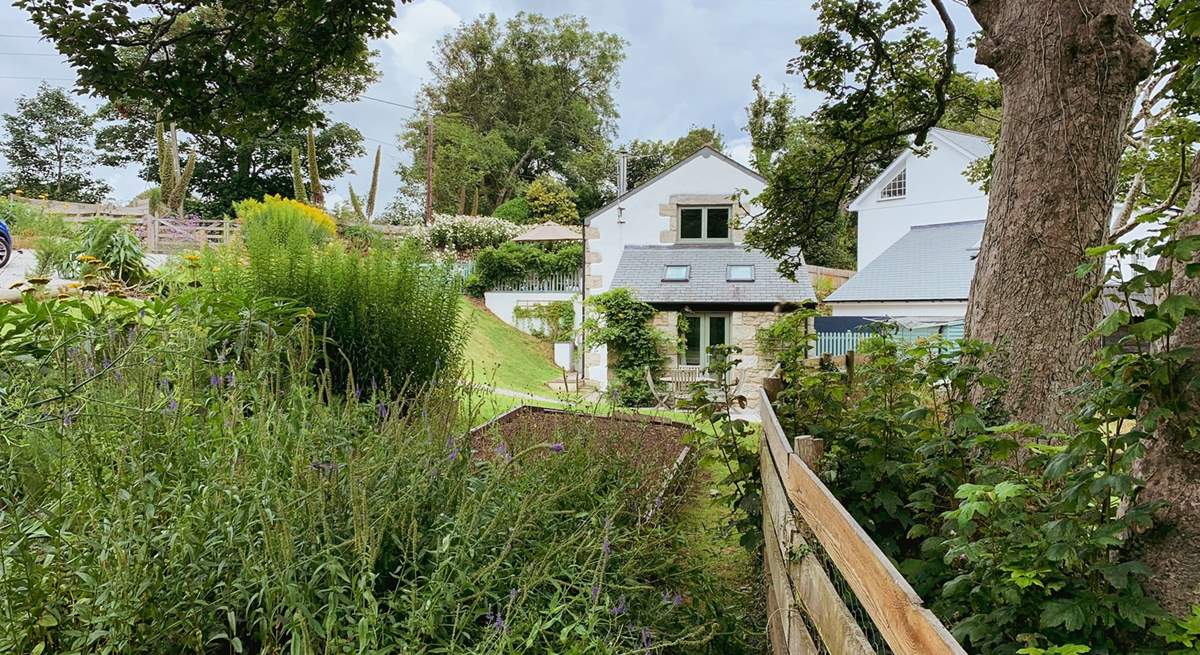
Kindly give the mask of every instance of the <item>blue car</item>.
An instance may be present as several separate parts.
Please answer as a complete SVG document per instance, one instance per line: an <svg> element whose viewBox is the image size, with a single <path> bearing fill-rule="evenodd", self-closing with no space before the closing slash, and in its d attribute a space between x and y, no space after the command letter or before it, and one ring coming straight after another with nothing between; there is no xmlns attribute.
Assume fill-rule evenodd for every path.
<svg viewBox="0 0 1200 655"><path fill-rule="evenodd" d="M4 268L8 263L11 258L12 250L12 240L11 233L7 225L4 221L0 220L0 269Z"/></svg>

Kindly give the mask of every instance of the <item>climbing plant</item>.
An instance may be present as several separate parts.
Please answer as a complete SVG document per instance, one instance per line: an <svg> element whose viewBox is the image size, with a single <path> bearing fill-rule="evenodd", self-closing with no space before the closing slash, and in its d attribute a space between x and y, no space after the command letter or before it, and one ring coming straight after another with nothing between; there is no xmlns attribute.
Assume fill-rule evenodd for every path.
<svg viewBox="0 0 1200 655"><path fill-rule="evenodd" d="M562 342L573 331L575 319L574 302L567 300L516 306L513 313L515 319L519 321L531 321L536 322L540 325L539 336L543 336L549 341L555 343Z"/></svg>
<svg viewBox="0 0 1200 655"><path fill-rule="evenodd" d="M627 288L616 288L589 298L588 307L595 313L585 321L584 328L589 346L607 346L609 353L609 368L615 380L612 391L617 403L627 406L644 406L653 402L653 396L646 380L647 369L654 378L661 374L665 361L662 349L668 339L651 324L656 310L649 304L639 300Z"/></svg>

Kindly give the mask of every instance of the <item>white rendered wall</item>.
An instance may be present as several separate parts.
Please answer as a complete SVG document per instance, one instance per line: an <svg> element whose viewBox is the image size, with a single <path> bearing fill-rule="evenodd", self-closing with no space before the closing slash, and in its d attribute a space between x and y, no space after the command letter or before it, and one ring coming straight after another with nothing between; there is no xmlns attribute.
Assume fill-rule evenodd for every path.
<svg viewBox="0 0 1200 655"><path fill-rule="evenodd" d="M662 245L662 232L670 228L670 217L660 215L660 205L668 203L672 195L719 195L732 196L742 189L748 190L740 201L751 215L759 213L762 207L750 203L750 199L758 195L765 186L759 179L716 155L701 155L684 165L629 196L619 204L591 217L590 225L599 236L588 238L588 249L594 253L590 274L601 276L599 289L589 289L589 294L608 290L625 245Z"/></svg>
<svg viewBox="0 0 1200 655"><path fill-rule="evenodd" d="M884 316L899 317L965 317L967 302L939 302L917 303L913 302L875 303L829 303L833 316L849 316L880 317Z"/></svg>
<svg viewBox="0 0 1200 655"><path fill-rule="evenodd" d="M960 152L944 145L939 146L935 139L930 153L924 157L915 156L911 151L902 156L903 166L907 168L906 178L907 192L904 198L880 200L879 189L898 171L898 167L886 174L886 178L850 207L858 213L858 232L857 269L861 270L881 253L907 233L912 226L985 219L987 211L987 197L979 188L964 177L963 173L973 160Z"/></svg>
<svg viewBox="0 0 1200 655"><path fill-rule="evenodd" d="M501 292L489 291L484 294L485 306L494 314L506 323L520 329L515 319L514 314L515 307L519 304L525 304L546 303L558 301L569 301L577 299L578 294L571 292Z"/></svg>

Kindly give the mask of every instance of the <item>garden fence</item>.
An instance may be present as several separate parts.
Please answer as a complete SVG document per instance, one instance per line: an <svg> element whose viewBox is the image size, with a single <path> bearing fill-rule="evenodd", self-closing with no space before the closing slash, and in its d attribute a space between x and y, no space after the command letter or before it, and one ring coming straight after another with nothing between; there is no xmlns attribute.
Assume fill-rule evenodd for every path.
<svg viewBox="0 0 1200 655"><path fill-rule="evenodd" d="M573 273L559 273L547 276L531 275L519 281L498 283L490 290L505 292L579 292L581 285L580 272Z"/></svg>
<svg viewBox="0 0 1200 655"><path fill-rule="evenodd" d="M778 378L764 381L760 406L763 430L760 458L763 493L764 562L767 580L768 629L772 655L802 655L824 653L835 655L966 655L964 650L923 602L890 561L816 475L823 448L822 440L802 435L789 442L772 407L773 394L766 391L780 388Z"/></svg>

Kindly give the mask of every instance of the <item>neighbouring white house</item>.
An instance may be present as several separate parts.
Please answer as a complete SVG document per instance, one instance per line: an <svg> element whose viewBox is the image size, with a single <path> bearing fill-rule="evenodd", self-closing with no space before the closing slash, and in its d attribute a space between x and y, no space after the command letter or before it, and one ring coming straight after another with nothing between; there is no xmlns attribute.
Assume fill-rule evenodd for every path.
<svg viewBox="0 0 1200 655"><path fill-rule="evenodd" d="M992 147L988 139L940 128L930 130L927 147L921 152L906 148L848 207L858 214L858 272L824 300L835 319L868 318L850 335L844 320L817 321L818 351L839 354L854 345L863 323L885 321L899 325L902 335L917 336L939 333L952 337L961 335L971 283L986 220L988 198L984 191L965 177L966 170L977 160L991 156ZM1156 226L1146 222L1122 237L1123 241L1147 236ZM1132 261L1153 267L1154 258L1140 257L1117 263L1127 270ZM1114 209L1114 218L1120 214L1121 206Z"/></svg>
<svg viewBox="0 0 1200 655"><path fill-rule="evenodd" d="M913 226L980 220L986 218L988 199L983 190L963 175L974 161L991 156L992 146L986 138L934 127L929 133L925 151L919 153L910 148L897 157L847 208L857 213L858 221L857 269L861 272L877 257L907 234Z"/></svg>
<svg viewBox="0 0 1200 655"><path fill-rule="evenodd" d="M751 202L763 189L766 181L760 175L708 146L585 217L585 285L588 296L623 287L658 310L653 324L673 341L680 332L681 321L686 323L680 348L668 351L668 378L691 379L707 365L707 347L723 342L741 347L741 367L735 374L748 392L766 376L773 364L757 354L757 330L775 321L782 313L816 300L806 269L801 267L792 281L778 273L778 261L744 246L740 220L762 209ZM586 353L585 377L602 388L608 384L609 365L607 349L599 348Z"/></svg>

